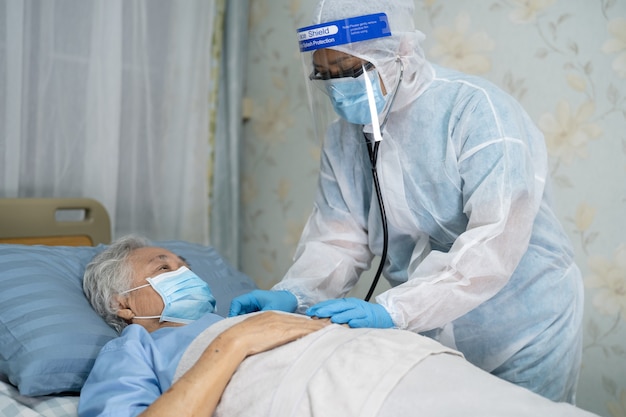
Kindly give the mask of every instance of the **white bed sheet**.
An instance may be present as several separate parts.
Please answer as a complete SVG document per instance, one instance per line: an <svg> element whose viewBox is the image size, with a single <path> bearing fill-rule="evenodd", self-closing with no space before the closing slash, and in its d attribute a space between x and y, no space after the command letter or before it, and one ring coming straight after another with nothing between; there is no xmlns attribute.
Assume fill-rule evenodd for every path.
<svg viewBox="0 0 626 417"><path fill-rule="evenodd" d="M238 417L362 416L383 417L414 416L443 417L473 416L488 417L599 417L567 403L557 403L487 373L438 343L412 333L399 331L392 333L378 329L346 329L339 326L329 326L313 334L281 347L249 357L237 369L223 395L215 416ZM203 332L192 342L182 358L175 375L175 380L194 364L211 340L228 327L246 317L238 316L218 322Z"/></svg>
<svg viewBox="0 0 626 417"><path fill-rule="evenodd" d="M78 395L73 395L46 396L36 397L31 397L21 396L16 388L0 376L0 416L5 417L77 417Z"/></svg>

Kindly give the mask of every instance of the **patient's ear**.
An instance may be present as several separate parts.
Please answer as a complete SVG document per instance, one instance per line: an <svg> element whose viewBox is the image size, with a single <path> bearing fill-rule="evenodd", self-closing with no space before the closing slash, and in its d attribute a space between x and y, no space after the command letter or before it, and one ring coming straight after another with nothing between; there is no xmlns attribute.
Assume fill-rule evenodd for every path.
<svg viewBox="0 0 626 417"><path fill-rule="evenodd" d="M117 312L117 316L125 320L129 321L133 319L135 315L130 309L126 308L124 309L118 309Z"/></svg>
<svg viewBox="0 0 626 417"><path fill-rule="evenodd" d="M126 297L116 296L115 298L115 302L112 303L117 312L117 316L125 320L130 321L135 315L129 307L126 301L127 301Z"/></svg>

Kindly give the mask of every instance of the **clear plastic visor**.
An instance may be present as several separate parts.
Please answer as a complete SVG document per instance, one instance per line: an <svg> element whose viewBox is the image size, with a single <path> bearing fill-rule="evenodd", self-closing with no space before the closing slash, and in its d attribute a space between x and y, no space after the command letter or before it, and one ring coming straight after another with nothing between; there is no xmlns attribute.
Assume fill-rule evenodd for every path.
<svg viewBox="0 0 626 417"><path fill-rule="evenodd" d="M301 53L304 77L316 135L322 141L329 124L341 118L352 124L361 125L371 125L375 140L380 140L376 135L382 114L386 104L387 92L377 71L373 64L355 56L332 49L318 49Z"/></svg>

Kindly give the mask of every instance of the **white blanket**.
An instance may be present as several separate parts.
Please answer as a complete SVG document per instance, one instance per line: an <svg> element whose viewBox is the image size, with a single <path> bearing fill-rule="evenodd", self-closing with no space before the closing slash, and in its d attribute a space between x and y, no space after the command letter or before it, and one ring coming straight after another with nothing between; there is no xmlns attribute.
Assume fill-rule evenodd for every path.
<svg viewBox="0 0 626 417"><path fill-rule="evenodd" d="M428 338L407 331L370 329L350 329L340 326L332 325L294 342L248 358L240 365L226 389L214 417L388 417L411 416L447 417L470 416L493 417L590 417L595 415L566 403L555 403L528 390L500 379L470 364L460 354ZM194 364L209 343L222 331L246 317L241 316L221 321L200 334L184 354L176 372L175 381Z"/></svg>
<svg viewBox="0 0 626 417"><path fill-rule="evenodd" d="M240 366L227 387L216 412L216 416L241 417L325 416L360 417L376 416L382 404L401 378L413 367L429 355L441 353L460 354L437 343L432 340L408 331L371 329L350 329L336 325L332 325L296 341L269 351L249 357ZM175 376L175 381L193 364L211 341L224 330L245 317L236 317L219 322L206 330L192 343L184 354Z"/></svg>

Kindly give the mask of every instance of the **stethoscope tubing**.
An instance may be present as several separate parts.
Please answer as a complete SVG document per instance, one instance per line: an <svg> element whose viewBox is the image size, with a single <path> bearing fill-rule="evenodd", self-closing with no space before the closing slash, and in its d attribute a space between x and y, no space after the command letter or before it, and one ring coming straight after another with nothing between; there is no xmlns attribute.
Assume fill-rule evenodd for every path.
<svg viewBox="0 0 626 417"><path fill-rule="evenodd" d="M374 186L380 211L383 233L383 248L379 265L369 289L364 299L366 302L370 300L378 283L386 261L388 248L388 229L387 218L381 189L378 177L377 166L378 150L381 141L371 141L364 133L364 136L367 146L371 167ZM399 78L389 103L385 117L380 127L381 137L383 130L388 118L400 84L403 77L403 65L400 60L400 71Z"/></svg>

